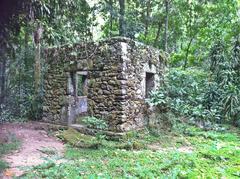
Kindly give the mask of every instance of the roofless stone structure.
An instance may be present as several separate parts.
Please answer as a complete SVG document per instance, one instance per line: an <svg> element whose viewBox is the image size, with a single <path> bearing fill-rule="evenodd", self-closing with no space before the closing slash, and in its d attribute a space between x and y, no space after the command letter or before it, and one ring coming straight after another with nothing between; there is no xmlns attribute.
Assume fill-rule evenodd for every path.
<svg viewBox="0 0 240 179"><path fill-rule="evenodd" d="M46 57L47 69L44 79L44 87L45 91L43 109L43 120L48 122L62 124L74 124L77 118L85 115L94 116L106 120L109 126L109 131L120 132L127 131L143 127L147 116L148 106L145 99L149 97L149 92L155 89L160 85L165 65L163 56L158 50L126 38L114 38L96 43L92 42L59 47L46 50Z"/></svg>

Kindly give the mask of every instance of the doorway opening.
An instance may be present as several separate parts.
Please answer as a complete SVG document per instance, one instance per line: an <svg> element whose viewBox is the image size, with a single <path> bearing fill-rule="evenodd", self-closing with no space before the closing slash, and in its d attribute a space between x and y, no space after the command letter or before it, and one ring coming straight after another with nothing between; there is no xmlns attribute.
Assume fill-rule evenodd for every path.
<svg viewBox="0 0 240 179"><path fill-rule="evenodd" d="M145 98L149 98L150 97L150 93L154 88L154 73L152 73L146 72L146 76L145 81L146 79L145 84Z"/></svg>

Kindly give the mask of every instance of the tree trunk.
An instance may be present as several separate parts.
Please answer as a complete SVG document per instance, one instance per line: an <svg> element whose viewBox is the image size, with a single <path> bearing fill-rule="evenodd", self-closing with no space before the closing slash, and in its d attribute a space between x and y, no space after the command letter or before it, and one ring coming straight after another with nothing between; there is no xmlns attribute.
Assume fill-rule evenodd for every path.
<svg viewBox="0 0 240 179"><path fill-rule="evenodd" d="M2 61L0 63L0 92L1 90L0 97L0 114L1 112L1 105L4 104L5 94L5 83L6 77L5 79L6 75L6 59L3 55Z"/></svg>
<svg viewBox="0 0 240 179"><path fill-rule="evenodd" d="M165 22L164 37L164 48L167 53L168 51L168 27L169 13L169 0L165 0Z"/></svg>
<svg viewBox="0 0 240 179"><path fill-rule="evenodd" d="M189 51L191 46L192 40L193 42L193 37L192 37L189 42L188 44L186 53L185 58L184 64L183 68L186 69L188 63L188 59Z"/></svg>
<svg viewBox="0 0 240 179"><path fill-rule="evenodd" d="M154 47L157 47L159 40L161 30L162 24L163 24L161 20L159 20L158 24L158 28L154 42Z"/></svg>
<svg viewBox="0 0 240 179"><path fill-rule="evenodd" d="M120 16L119 17L119 35L121 36L125 36L125 0L119 0L120 11L119 12Z"/></svg>
<svg viewBox="0 0 240 179"><path fill-rule="evenodd" d="M150 13L151 7L151 0L148 0L147 3L146 15L145 20L145 34L144 32L145 40L147 38L149 26Z"/></svg>
<svg viewBox="0 0 240 179"><path fill-rule="evenodd" d="M41 70L40 55L40 43L38 43L37 45L36 43L35 52L35 66L34 71L35 69L34 73L35 85L35 90L36 94L39 94L40 84Z"/></svg>
<svg viewBox="0 0 240 179"><path fill-rule="evenodd" d="M34 34L35 50L35 62L34 75L35 85L34 83L35 89L35 95L38 96L40 91L41 75L41 62L40 57L41 47L40 43L42 32L42 28L39 24Z"/></svg>
<svg viewBox="0 0 240 179"><path fill-rule="evenodd" d="M112 36L113 22L113 0L109 0L110 10L110 34L109 32L111 38Z"/></svg>

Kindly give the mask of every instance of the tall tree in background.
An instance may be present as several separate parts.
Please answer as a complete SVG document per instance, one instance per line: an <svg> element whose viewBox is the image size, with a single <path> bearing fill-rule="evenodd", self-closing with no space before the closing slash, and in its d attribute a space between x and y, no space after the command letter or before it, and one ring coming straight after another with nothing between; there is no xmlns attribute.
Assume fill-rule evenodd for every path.
<svg viewBox="0 0 240 179"><path fill-rule="evenodd" d="M20 15L24 20L24 15L27 11L28 1L26 0L19 1L17 0L3 0L1 1L0 2L0 116L1 116L3 109L5 105L5 102L7 102L7 96L13 89L9 90L9 77L8 73L9 69L8 69L10 64L12 63L11 58L11 54L14 54L14 52L17 47L15 43L16 36L18 36L20 32L20 27L22 23L19 19Z"/></svg>
<svg viewBox="0 0 240 179"><path fill-rule="evenodd" d="M147 5L146 9L145 24L145 30L144 35L146 39L148 34L149 28L150 17L151 5L151 0L147 0L147 4L145 5Z"/></svg>
<svg viewBox="0 0 240 179"><path fill-rule="evenodd" d="M34 33L35 52L35 61L34 72L35 86L34 84L35 88L35 95L37 96L35 96L37 99L40 92L41 78L41 43L40 43L42 36L42 32L43 30L41 25L39 24L37 24L37 27L35 32Z"/></svg>
<svg viewBox="0 0 240 179"><path fill-rule="evenodd" d="M169 0L165 0L165 20L164 35L164 49L167 53L168 51L168 30L169 16Z"/></svg>
<svg viewBox="0 0 240 179"><path fill-rule="evenodd" d="M113 0L109 0L110 12L110 38L112 36L113 26Z"/></svg>
<svg viewBox="0 0 240 179"><path fill-rule="evenodd" d="M1 107L4 102L5 94L5 89L6 73L6 57L3 53L1 48L0 53L1 60L0 63L0 115L1 113L2 108Z"/></svg>
<svg viewBox="0 0 240 179"><path fill-rule="evenodd" d="M155 47L159 47L159 40L161 35L161 31L164 24L164 18L162 14L161 13L162 2L158 2L157 5L157 9L158 13L155 13L154 18L155 16L156 21L155 19L156 29L156 34L154 34L155 36L153 42L153 46Z"/></svg>
<svg viewBox="0 0 240 179"><path fill-rule="evenodd" d="M121 36L125 36L126 25L125 22L125 0L119 0L119 8L120 6L119 15L119 35Z"/></svg>

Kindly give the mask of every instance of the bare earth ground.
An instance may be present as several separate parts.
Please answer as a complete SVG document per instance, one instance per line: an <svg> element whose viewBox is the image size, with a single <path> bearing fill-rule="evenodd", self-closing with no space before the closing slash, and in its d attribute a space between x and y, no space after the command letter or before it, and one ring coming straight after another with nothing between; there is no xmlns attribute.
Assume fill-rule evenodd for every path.
<svg viewBox="0 0 240 179"><path fill-rule="evenodd" d="M0 141L3 141L5 136L11 134L16 136L21 142L21 147L16 151L7 155L3 158L8 164L9 162L10 168L5 171L5 178L11 178L11 176L19 176L24 173L24 169L38 165L44 163L45 161L53 156L49 156L48 150L54 152L55 161L57 160L61 163L61 157L64 151L64 144L55 138L48 135L46 131L41 128L39 123L33 123L15 124L0 124Z"/></svg>

